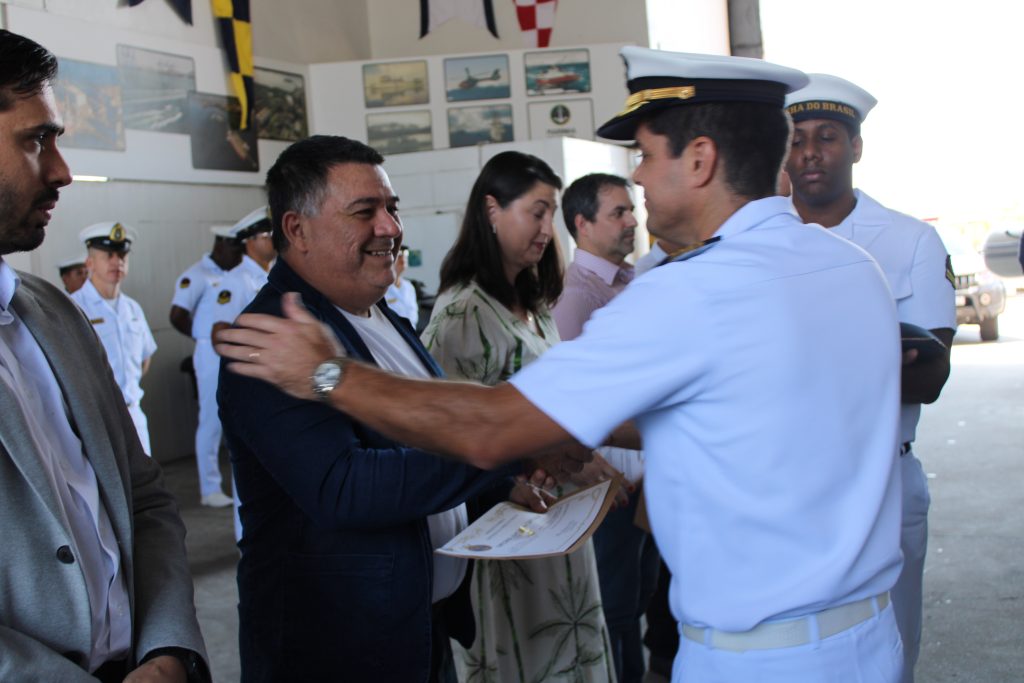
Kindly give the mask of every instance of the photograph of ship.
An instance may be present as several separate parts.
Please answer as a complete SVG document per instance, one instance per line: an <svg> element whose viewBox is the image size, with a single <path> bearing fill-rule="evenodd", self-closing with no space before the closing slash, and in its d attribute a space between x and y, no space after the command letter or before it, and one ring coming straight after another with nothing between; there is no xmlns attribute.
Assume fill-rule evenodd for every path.
<svg viewBox="0 0 1024 683"><path fill-rule="evenodd" d="M367 64L363 65L363 78L365 106L369 108L426 104L429 100L427 72L427 61L419 61Z"/></svg>
<svg viewBox="0 0 1024 683"><path fill-rule="evenodd" d="M172 133L188 133L186 115L188 93L196 90L194 59L188 57L143 49L126 45L117 45L118 70L122 91L125 128Z"/></svg>
<svg viewBox="0 0 1024 683"><path fill-rule="evenodd" d="M509 68L507 55L492 55L444 59L445 87L448 102L473 100L506 98L510 96Z"/></svg>
<svg viewBox="0 0 1024 683"><path fill-rule="evenodd" d="M254 119L259 138L286 141L297 141L308 136L306 101L303 76L297 74L256 67L254 71Z"/></svg>
<svg viewBox="0 0 1024 683"><path fill-rule="evenodd" d="M511 105L498 105L450 108L447 113L449 134L449 145L453 148L486 143L511 142L514 138L512 111Z"/></svg>
<svg viewBox="0 0 1024 683"><path fill-rule="evenodd" d="M433 149L433 141L431 115L429 111L413 111L411 112L394 112L374 114L367 114L367 143L385 155L429 150Z"/></svg>
<svg viewBox="0 0 1024 683"><path fill-rule="evenodd" d="M60 58L59 63L59 74L54 87L54 93L59 110L62 114L66 132L61 138L60 145L65 147L123 151L125 147L124 128L122 114L122 93L116 67Z"/></svg>
<svg viewBox="0 0 1024 683"><path fill-rule="evenodd" d="M577 50L562 50L525 53L524 59L527 93L532 96L541 95L591 92L591 83L589 53L585 48Z"/></svg>
<svg viewBox="0 0 1024 683"><path fill-rule="evenodd" d="M237 98L212 94L191 92L188 96L187 117L191 138L192 166L197 169L257 172L259 168L258 145L255 127L251 126L246 130L238 130L241 116L240 104Z"/></svg>

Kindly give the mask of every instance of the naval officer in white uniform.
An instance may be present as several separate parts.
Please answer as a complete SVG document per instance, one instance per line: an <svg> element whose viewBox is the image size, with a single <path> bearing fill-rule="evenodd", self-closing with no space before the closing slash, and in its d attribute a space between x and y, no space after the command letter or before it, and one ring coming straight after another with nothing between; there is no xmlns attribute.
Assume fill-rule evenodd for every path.
<svg viewBox="0 0 1024 683"><path fill-rule="evenodd" d="M226 507L232 504L232 498L224 493L219 462L219 456L222 434L216 398L220 362L212 347L211 336L214 324L220 319L219 310L230 301L230 295L221 286L230 274L242 266L240 261L230 272L224 275L216 285L210 285L197 304L192 318L191 333L197 343L193 358L199 394L199 424L196 435L195 446L200 483L201 503L213 507ZM261 220L266 220L266 206L249 214L223 233L226 240L231 243L241 245L236 236L238 232Z"/></svg>
<svg viewBox="0 0 1024 683"><path fill-rule="evenodd" d="M85 313L103 345L116 382L120 388L146 454L152 455L147 419L140 404L144 393L140 385L141 378L147 371L157 346L140 305L121 291L121 285L128 272L128 258L135 235L124 225L115 221L105 221L86 227L79 235L87 248L86 266L89 272L89 278L84 285L70 296Z"/></svg>
<svg viewBox="0 0 1024 683"><path fill-rule="evenodd" d="M901 646L888 594L901 569L897 433L901 352L895 307L878 267L864 251L818 227L805 226L790 212L788 199L775 197L777 177L789 144L790 122L783 109L785 94L807 84L805 74L758 60L674 53L625 47L630 95L624 111L599 129L602 137L636 140L642 159L633 180L645 189L650 233L693 248L636 280L587 322L580 337L557 345L506 383L492 388L462 383L405 380L340 356L320 324L292 298L285 298L285 318L244 315L218 338L217 350L233 361L229 369L273 382L296 396L322 399L372 428L402 442L456 455L485 467L577 440L586 445L640 446L625 420L634 419L645 449L648 512L656 540L672 573L671 608L682 627L673 683L828 683L897 682L902 668Z"/></svg>
<svg viewBox="0 0 1024 683"><path fill-rule="evenodd" d="M946 346L946 352L927 362L909 357L902 370L899 447L903 508L901 546L905 565L891 596L904 647L904 683L912 683L921 639L923 575L927 541L927 517L930 500L926 476L912 448L922 403L935 402L950 372L948 349L956 328L955 293L949 257L935 229L927 223L885 207L852 185L852 168L862 154L861 124L877 101L866 91L845 79L823 74L811 74L809 86L787 96L787 107L796 127L786 167L792 186L792 203L804 222L820 224L863 248L879 263L895 301L899 320L931 330Z"/></svg>
<svg viewBox="0 0 1024 683"><path fill-rule="evenodd" d="M200 488L201 504L212 507L223 507L229 505L231 499L222 491L222 479L217 461L222 433L216 402L216 381L220 363L213 351L209 335L209 327L196 326L193 321L202 302L211 303L223 278L240 263L242 246L233 238L230 225L215 225L210 228L215 237L213 249L181 274L176 281L169 318L176 330L194 339L195 343L192 360L195 375L199 412L194 444Z"/></svg>

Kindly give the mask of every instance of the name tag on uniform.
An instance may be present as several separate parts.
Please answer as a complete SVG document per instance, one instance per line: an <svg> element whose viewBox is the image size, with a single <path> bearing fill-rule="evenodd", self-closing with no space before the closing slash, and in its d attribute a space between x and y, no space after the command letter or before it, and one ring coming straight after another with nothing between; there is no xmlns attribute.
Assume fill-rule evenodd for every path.
<svg viewBox="0 0 1024 683"><path fill-rule="evenodd" d="M105 322L104 318L94 318L89 321L92 325L96 325L101 324Z"/></svg>

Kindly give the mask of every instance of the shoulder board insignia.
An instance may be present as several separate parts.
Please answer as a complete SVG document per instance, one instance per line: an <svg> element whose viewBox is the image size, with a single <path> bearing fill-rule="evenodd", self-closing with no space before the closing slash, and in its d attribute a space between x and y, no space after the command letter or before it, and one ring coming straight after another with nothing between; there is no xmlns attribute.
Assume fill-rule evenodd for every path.
<svg viewBox="0 0 1024 683"><path fill-rule="evenodd" d="M101 324L105 322L105 318L99 317L101 318L96 318L92 319L91 318L89 322L93 325L96 325Z"/></svg>
<svg viewBox="0 0 1024 683"><path fill-rule="evenodd" d="M191 282L189 278L182 278L180 282L179 283L179 288L184 289L188 288L190 286Z"/></svg>
<svg viewBox="0 0 1024 683"><path fill-rule="evenodd" d="M955 289L956 287L956 281L955 274L952 267L951 256L947 254L945 268L945 272L946 278Z"/></svg>
<svg viewBox="0 0 1024 683"><path fill-rule="evenodd" d="M231 301L231 294L230 290L221 290L218 295L217 300L217 304L225 304Z"/></svg>

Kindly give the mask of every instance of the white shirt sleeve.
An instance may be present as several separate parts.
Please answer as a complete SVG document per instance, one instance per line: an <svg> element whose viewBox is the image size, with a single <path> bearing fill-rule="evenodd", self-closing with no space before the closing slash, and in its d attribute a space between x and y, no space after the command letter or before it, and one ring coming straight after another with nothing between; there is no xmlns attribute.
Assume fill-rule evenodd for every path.
<svg viewBox="0 0 1024 683"><path fill-rule="evenodd" d="M956 329L955 288L947 277L947 252L936 231L929 226L920 236L916 244L911 271L912 295L896 302L900 321L911 323L927 329L938 329L943 328Z"/></svg>

